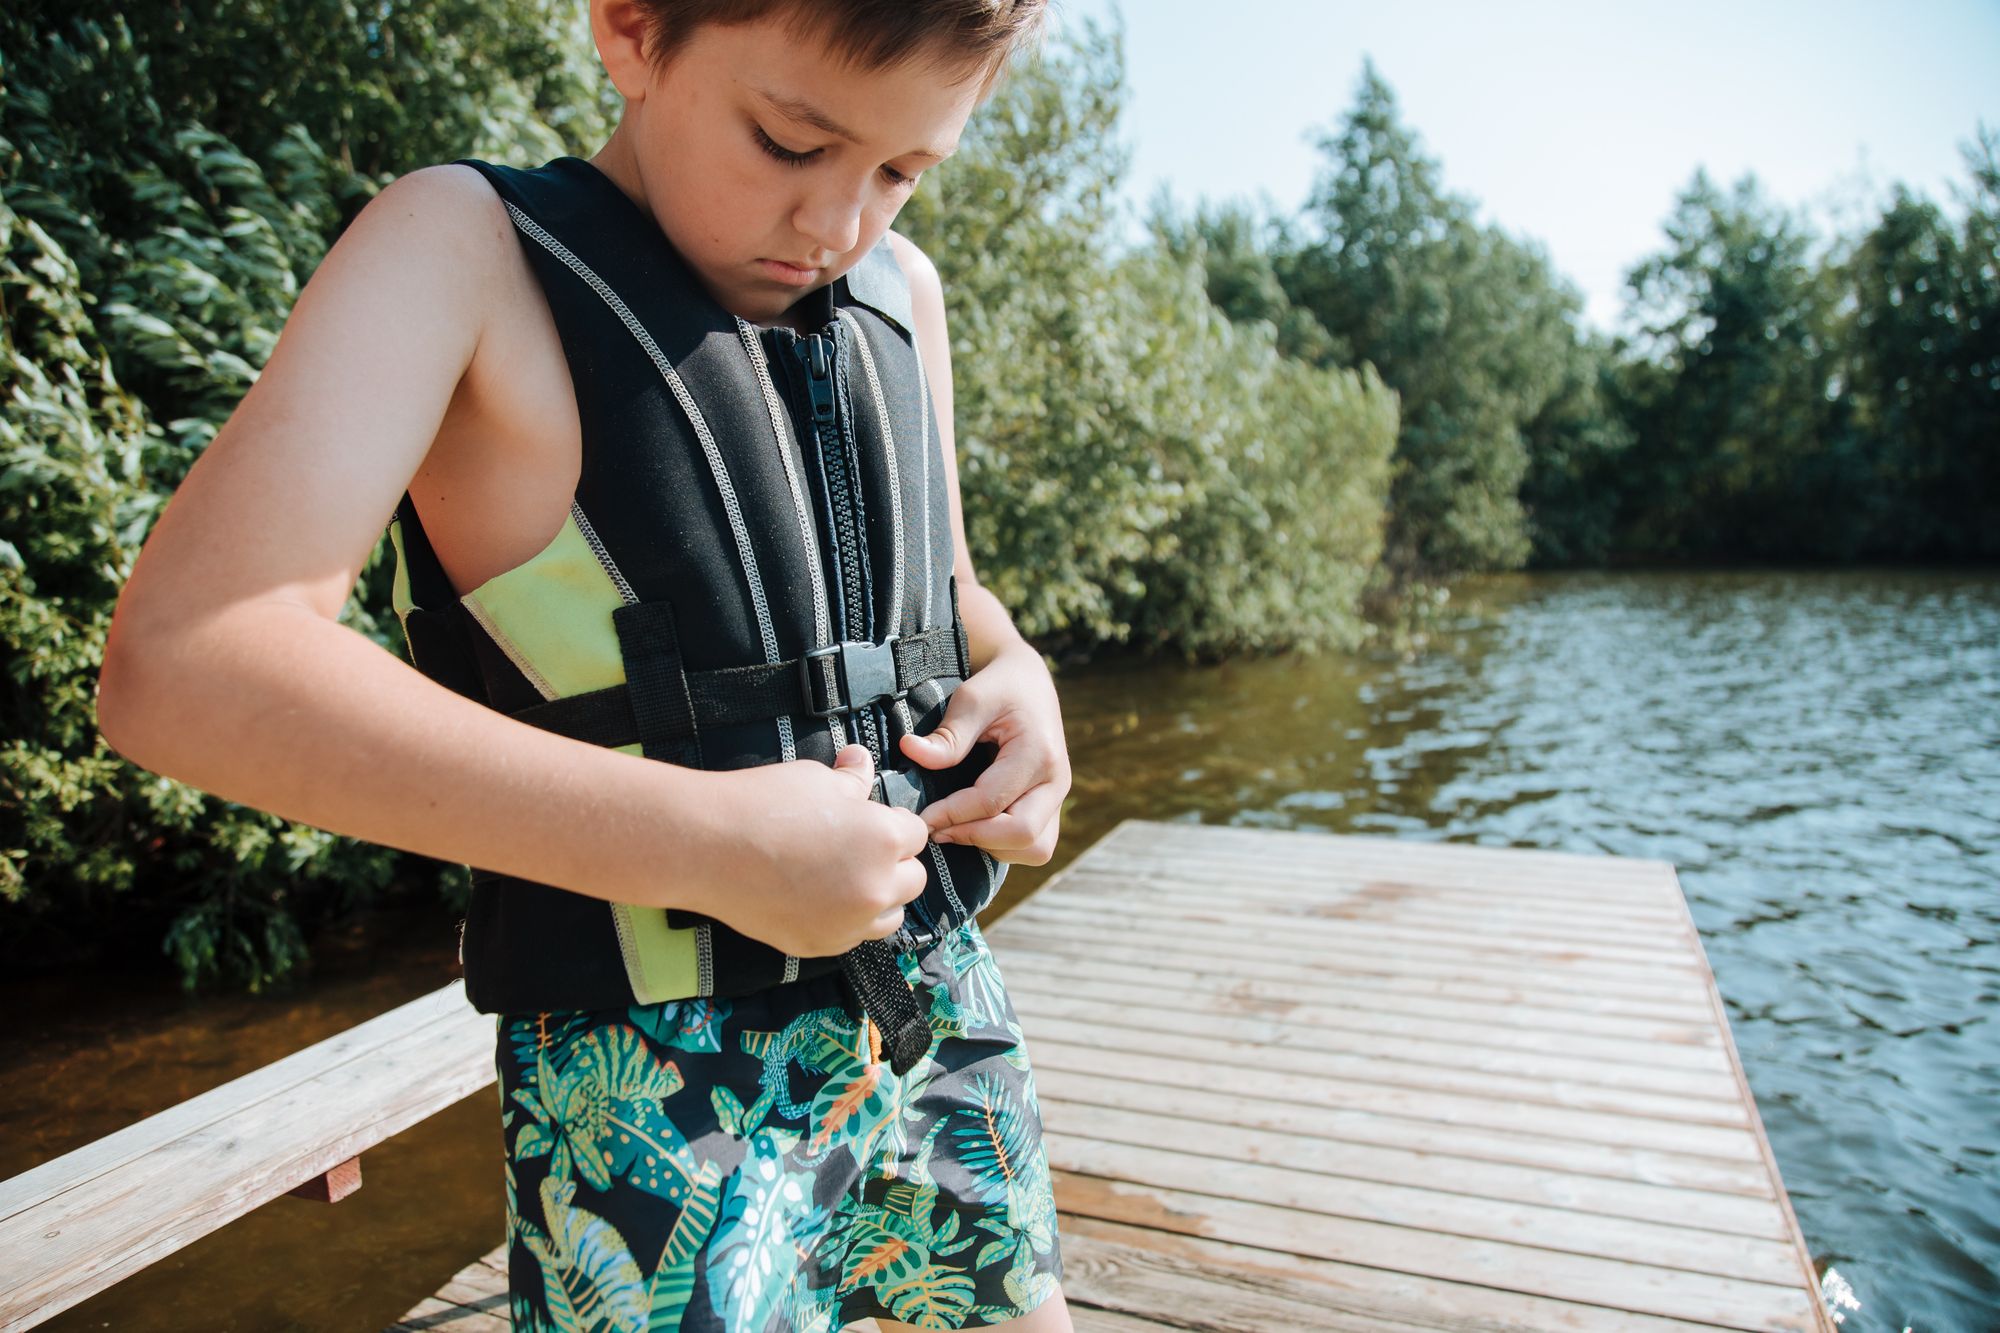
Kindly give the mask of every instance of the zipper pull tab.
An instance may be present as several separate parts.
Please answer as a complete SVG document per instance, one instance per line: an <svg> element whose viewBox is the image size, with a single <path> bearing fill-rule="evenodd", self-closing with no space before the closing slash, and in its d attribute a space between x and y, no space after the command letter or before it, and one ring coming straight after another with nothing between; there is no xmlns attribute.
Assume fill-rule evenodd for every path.
<svg viewBox="0 0 2000 1333"><path fill-rule="evenodd" d="M823 335L813 334L806 339L802 354L807 367L814 418L818 422L831 422L834 417L834 402L830 340Z"/></svg>

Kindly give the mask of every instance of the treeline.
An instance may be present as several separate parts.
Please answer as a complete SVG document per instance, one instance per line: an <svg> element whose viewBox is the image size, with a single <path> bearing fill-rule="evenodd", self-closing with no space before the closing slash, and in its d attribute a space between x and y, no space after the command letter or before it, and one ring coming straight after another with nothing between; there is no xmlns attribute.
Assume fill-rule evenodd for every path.
<svg viewBox="0 0 2000 1333"><path fill-rule="evenodd" d="M1874 225L1858 236L1818 236L1803 218L1766 200L1753 177L1725 190L1698 171L1664 224L1666 246L1627 274L1626 334L1609 339L1580 324L1581 299L1538 247L1476 222L1474 202L1449 192L1371 64L1349 112L1320 142L1324 167L1300 217L1268 219L1231 205L1154 219L1169 248L1204 265L1210 297L1237 320L1273 329L1285 354L1319 366L1373 366L1400 396L1401 418L1382 578L1397 586L1483 569L1631 561L1928 559L1992 560L2000 551L2000 142L1988 129L1963 150L1968 170L1958 217L1900 185Z"/></svg>

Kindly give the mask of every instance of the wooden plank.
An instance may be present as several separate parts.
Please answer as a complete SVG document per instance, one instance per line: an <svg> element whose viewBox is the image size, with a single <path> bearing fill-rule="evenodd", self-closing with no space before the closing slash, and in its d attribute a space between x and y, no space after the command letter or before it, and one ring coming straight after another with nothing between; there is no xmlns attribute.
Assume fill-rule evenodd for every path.
<svg viewBox="0 0 2000 1333"><path fill-rule="evenodd" d="M1420 865L1395 856L1385 858L1342 856L1329 859L1164 849L1097 856L1076 875L1099 874L1181 888L1200 887L1252 892L1291 888L1321 898L1366 891L1383 897L1420 895L1437 890L1482 893L1541 908L1569 906L1582 910L1615 908L1620 903L1644 911L1668 906L1671 880L1662 876L1636 876L1601 869L1581 877L1566 877L1509 866L1505 860L1489 865Z"/></svg>
<svg viewBox="0 0 2000 1333"><path fill-rule="evenodd" d="M135 1160L162 1143L227 1117L243 1105L292 1086L325 1068L339 1063L365 1061L371 1052L446 1014L465 1008L462 983L454 983L199 1095L73 1151L0 1182L0 1221L45 1201L87 1179Z"/></svg>
<svg viewBox="0 0 2000 1333"><path fill-rule="evenodd" d="M1532 1017L1542 1010L1586 1014L1593 999L1605 998L1568 980L1519 969L1487 969L1465 964L1434 965L1426 961L1377 953L1303 958L1270 958L1260 963L1212 955L1190 942L1167 945L1125 942L1113 934L1093 939L1073 931L1049 932L1008 920L987 932L988 942L1002 962L1018 952L1034 952L1062 960L1068 971L1089 974L1102 964L1126 964L1146 972L1219 979L1234 984L1284 983L1286 990L1309 996L1325 992L1331 997L1357 989L1422 992L1434 986L1512 988ZM1673 1004L1673 1013L1660 1021L1678 1026L1679 1035L1663 1038L1669 1044L1688 1044L1687 1034L1696 1034L1699 1043L1720 1047L1712 1032L1711 1016L1692 1010L1698 991L1668 998L1651 991L1631 1001L1657 1007ZM1533 1025L1525 1020L1513 1026Z"/></svg>
<svg viewBox="0 0 2000 1333"><path fill-rule="evenodd" d="M318 1202L338 1202L360 1188L362 1182L359 1156L340 1163L321 1175L313 1178L288 1191L291 1196L304 1198Z"/></svg>
<svg viewBox="0 0 2000 1333"><path fill-rule="evenodd" d="M1073 1131L1048 1137L1051 1167L1073 1173L1295 1213L1298 1226L1318 1226L1321 1219L1377 1223L1434 1236L1499 1242L1546 1252L1537 1262L1553 1262L1546 1255L1581 1255L1621 1262L1640 1255L1651 1266L1783 1286L1797 1275L1788 1237L1775 1240L1699 1230L1666 1222L1614 1217L1416 1186L1318 1174L1291 1164L1280 1165L1081 1137ZM1218 1133L1217 1151L1241 1146Z"/></svg>
<svg viewBox="0 0 2000 1333"><path fill-rule="evenodd" d="M1137 997L1118 999L1050 996L1058 985L1029 992L1016 1001L1017 1010L1084 1027L1137 1028L1142 1050L1161 1037L1196 1037L1240 1050L1251 1063L1270 1053L1283 1068L1309 1069L1317 1066L1292 1062L1293 1057L1317 1052L1338 1060L1366 1061L1367 1076L1424 1086L1457 1086L1463 1076L1538 1083L1552 1089L1589 1088L1591 1101L1563 1099L1565 1105L1599 1105L1612 1110L1638 1105L1647 1112L1728 1124L1745 1124L1745 1113L1726 1077L1708 1071L1626 1064L1602 1057L1556 1055L1546 1048L1508 1044L1479 1045L1473 1033L1462 1033L1459 1041L1439 1041L1406 1031L1416 1024L1386 1019L1374 1034L1358 1026L1316 1025L1257 1015L1222 1015L1146 1005ZM1500 1089L1508 1083L1480 1083L1482 1089ZM1408 1066L1407 1080L1397 1071Z"/></svg>
<svg viewBox="0 0 2000 1333"><path fill-rule="evenodd" d="M1436 895L1424 890L1419 897L1388 901L1365 892L1337 894L1315 902L1297 894L1247 893L1204 885L1199 891L1165 892L1162 887L1132 878L1092 873L1070 882L1090 892L1043 900L1031 898L1015 911L1054 909L1087 905L1098 913L1112 909L1145 916L1203 920L1234 930L1268 928L1273 917L1309 934L1329 935L1344 923L1368 920L1409 924L1483 938L1494 934L1549 943L1631 947L1636 940L1671 939L1684 927L1664 908L1644 912L1580 913L1572 909L1527 913L1505 898Z"/></svg>
<svg viewBox="0 0 2000 1333"><path fill-rule="evenodd" d="M1072 1329L1077 1333L1150 1333L1157 1330L1167 1330L1171 1333L1178 1333L1186 1328L1186 1324L1169 1324L1099 1309L1071 1307ZM856 1330L865 1330L867 1326L857 1325Z"/></svg>
<svg viewBox="0 0 2000 1333"><path fill-rule="evenodd" d="M1681 929L1667 897L1597 899L1593 897L1517 898L1505 886L1483 880L1477 888L1457 883L1415 883L1297 873L1222 873L1182 861L1149 869L1092 862L1072 866L1066 875L1071 894L1082 889L1107 897L1143 895L1194 907L1205 905L1239 905L1309 921L1342 921L1357 913L1399 918L1406 913L1461 911L1492 921L1509 921L1527 927L1628 939L1643 929ZM1021 907L1045 901L1036 894Z"/></svg>
<svg viewBox="0 0 2000 1333"><path fill-rule="evenodd" d="M384 1333L504 1333L512 1327L505 1256L506 1248L503 1244L467 1265L440 1290L411 1309Z"/></svg>
<svg viewBox="0 0 2000 1333"><path fill-rule="evenodd" d="M1134 1110L1070 1100L1053 1093L1046 1080L1038 1091L1044 1124L1051 1135L1158 1148L1287 1168L1297 1172L1350 1178L1644 1221L1668 1219L1681 1226L1777 1241L1790 1240L1783 1214L1772 1199L1612 1179L1444 1153L1371 1145L1184 1115L1176 1103L1158 1109Z"/></svg>
<svg viewBox="0 0 2000 1333"><path fill-rule="evenodd" d="M1471 1006L1445 1006L1448 1018L1359 1003L1325 1004L1301 996L1247 995L1236 984L1155 971L1144 980L1095 976L1077 961L1057 962L1011 950L1003 975L1024 977L1030 994L1057 1002L1147 1010L1162 1024L1218 1037L1324 1046L1330 1049L1371 1049L1368 1038L1392 1041L1403 1059L1461 1064L1487 1053L1500 1060L1567 1060L1584 1080L1736 1099L1737 1091L1719 1047L1697 1044L1681 1034L1690 1030L1652 1023L1637 1035L1603 1036L1556 1026L1480 1026ZM1551 1073L1566 1066L1544 1063L1538 1067Z"/></svg>
<svg viewBox="0 0 2000 1333"><path fill-rule="evenodd" d="M1666 931L1655 932L1647 945L1607 944L1590 941L1554 940L1496 931L1479 932L1460 925L1439 926L1401 919L1328 921L1295 919L1274 914L1241 914L1234 923L1220 911L1136 911L1120 919L1112 930L1105 930L1106 915L1100 899L1037 904L1009 914L1008 920L1034 924L1062 934L1106 933L1125 939L1135 933L1186 942L1190 936L1228 956L1271 957L1274 941L1281 942L1284 955L1313 957L1349 951L1359 939L1404 941L1492 956L1495 961L1554 959L1641 968L1644 979L1657 979L1665 989L1679 986L1683 975L1699 973L1691 954Z"/></svg>
<svg viewBox="0 0 2000 1333"><path fill-rule="evenodd" d="M0 1254L19 1256L0 1295L0 1329L26 1329L493 1082L493 1020L466 1005L461 983L457 983L0 1184Z"/></svg>
<svg viewBox="0 0 2000 1333"><path fill-rule="evenodd" d="M1061 1211L1197 1236L1218 1237L1261 1248L1568 1301L1764 1333L1810 1333L1816 1326L1806 1290L1661 1267L1645 1263L1559 1253L1528 1246L1415 1231L1404 1227L1325 1217L1283 1208L1057 1170L1054 1180Z"/></svg>
<svg viewBox="0 0 2000 1333"><path fill-rule="evenodd" d="M1410 974L1331 972L1325 969L1295 968L1299 984L1328 997L1326 1005L1388 1010L1419 1016L1458 1018L1487 1014L1493 1026L1555 1028L1616 1036L1646 1036L1663 1021L1701 1029L1713 1017L1706 1003L1636 1000L1574 992L1546 992L1521 984L1518 977L1504 985ZM1031 964L1060 967L1069 977L1092 976L1136 984L1158 976L1158 967L1094 956L1088 971L1076 967L1077 953L1050 953L1005 930L1004 923L987 934L995 956L1010 961L1025 957ZM1291 988L1261 968L1255 977L1211 977L1180 969L1173 973L1174 986L1198 982L1241 1001L1266 1001L1286 1009L1298 1007Z"/></svg>
<svg viewBox="0 0 2000 1333"><path fill-rule="evenodd" d="M1094 856L1090 870L1145 879L1201 876L1224 885L1253 888L1261 884L1305 884L1337 890L1371 885L1487 889L1529 902L1599 904L1627 901L1637 906L1664 903L1673 883L1670 867L1654 873L1626 871L1608 861L1580 874L1513 865L1504 849L1451 849L1473 853L1472 861L1426 857L1420 851L1358 854L1345 851L1298 856L1265 852L1164 847L1142 850L1118 849ZM1306 842L1318 842L1327 835L1312 835Z"/></svg>
<svg viewBox="0 0 2000 1333"><path fill-rule="evenodd" d="M1285 965L1320 967L1333 972L1430 972L1488 980L1528 979L1546 990L1617 994L1692 1002L1701 999L1704 980L1690 968L1674 974L1657 970L1636 973L1617 962L1599 962L1576 956L1511 954L1379 936L1357 930L1347 950L1307 956L1268 949L1218 947L1198 935L1180 938L1155 934L1142 946L1170 963L1244 972ZM1130 937L1131 931L1111 928L1104 921L1082 926L1011 914L994 928L1005 939L1025 938L1054 949L1111 944Z"/></svg>
<svg viewBox="0 0 2000 1333"><path fill-rule="evenodd" d="M1235 1243L1077 1215L1063 1217L1064 1292L1073 1310L1085 1306L1138 1311L1197 1309L1200 1319L1174 1325L1241 1333L1271 1333L1275 1330L1434 1330L1457 1333L1713 1333L1713 1327L1546 1299L1507 1291L1251 1247ZM1308 1308L1307 1317L1266 1320L1257 1303L1267 1295ZM1206 1300L1195 1283L1213 1289Z"/></svg>
<svg viewBox="0 0 2000 1333"><path fill-rule="evenodd" d="M1504 877L1525 874L1561 878L1657 884L1673 880L1673 865L1663 860L1507 846L1503 847L1375 835L1331 834L1318 831L1180 824L1132 818L1123 822L1099 844L1106 856L1156 855L1187 858L1197 855L1307 862L1332 868L1366 864L1394 869Z"/></svg>
<svg viewBox="0 0 2000 1333"><path fill-rule="evenodd" d="M1295 1074L1239 1064L1220 1071L1203 1059L1131 1052L1058 1040L1043 1031L1028 1043L1033 1065L1124 1078L1175 1090L1224 1084L1232 1091L1310 1106L1343 1107L1449 1124L1550 1134L1602 1145L1645 1148L1738 1161L1759 1161L1754 1140L1743 1129L1563 1107L1547 1102L1535 1103L1408 1087L1397 1084Z"/></svg>
<svg viewBox="0 0 2000 1333"><path fill-rule="evenodd" d="M1351 1144L1370 1145L1547 1170L1551 1188L1561 1188L1568 1177L1582 1193L1592 1180L1618 1181L1771 1199L1772 1185L1760 1162L1747 1156L1732 1160L1617 1144L1590 1143L1534 1127L1501 1129L1401 1115L1389 1111L1282 1101L1233 1089L1185 1085L1172 1089L1171 1106L1176 1114L1218 1125L1236 1125ZM1090 1070L1067 1070L1038 1058L1034 1063L1038 1097L1136 1111L1156 1111L1163 1098L1157 1086Z"/></svg>
<svg viewBox="0 0 2000 1333"><path fill-rule="evenodd" d="M1545 1107L1681 1125L1693 1130L1743 1133L1747 1114L1740 1103L1607 1087L1550 1078L1536 1078L1392 1060L1331 1050L1249 1045L1197 1036L1185 1031L1072 1020L1040 1007L1045 1002L1028 995L1015 999L1016 1011L1033 1014L1037 1046L1053 1041L1133 1055L1162 1056L1199 1063L1208 1078L1238 1079L1243 1072L1296 1074L1308 1079L1375 1083L1426 1094L1443 1093L1515 1103L1538 1113ZM1742 1151L1754 1156L1754 1143L1745 1136Z"/></svg>

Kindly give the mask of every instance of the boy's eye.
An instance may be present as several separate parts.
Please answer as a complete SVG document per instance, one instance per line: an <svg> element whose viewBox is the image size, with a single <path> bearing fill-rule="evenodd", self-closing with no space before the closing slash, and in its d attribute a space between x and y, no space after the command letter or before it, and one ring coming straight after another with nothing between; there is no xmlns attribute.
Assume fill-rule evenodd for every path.
<svg viewBox="0 0 2000 1333"><path fill-rule="evenodd" d="M759 126L752 124L753 134L760 147L767 153L781 162L793 166L803 166L818 156L824 150L816 149L801 153L786 148L776 142Z"/></svg>
<svg viewBox="0 0 2000 1333"><path fill-rule="evenodd" d="M824 150L816 148L805 152L800 152L786 148L778 143L761 127L753 123L752 129L755 140L766 153L787 166L803 167L819 157ZM907 175L885 164L880 170L885 181L893 187L914 186L921 173L915 176Z"/></svg>

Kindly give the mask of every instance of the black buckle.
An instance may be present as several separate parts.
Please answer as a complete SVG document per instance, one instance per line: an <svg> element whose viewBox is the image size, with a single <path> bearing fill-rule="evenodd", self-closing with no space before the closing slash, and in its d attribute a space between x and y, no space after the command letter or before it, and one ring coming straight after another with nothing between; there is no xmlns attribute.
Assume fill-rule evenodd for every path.
<svg viewBox="0 0 2000 1333"><path fill-rule="evenodd" d="M881 644L847 640L807 653L800 663L805 707L812 716L823 718L857 709L879 701L903 698L907 691L898 688L894 644L894 637ZM831 658L831 672L816 663Z"/></svg>
<svg viewBox="0 0 2000 1333"><path fill-rule="evenodd" d="M920 780L912 775L903 771L891 769L879 773L876 780L876 798L886 805L902 808L918 814L927 802L925 792Z"/></svg>

